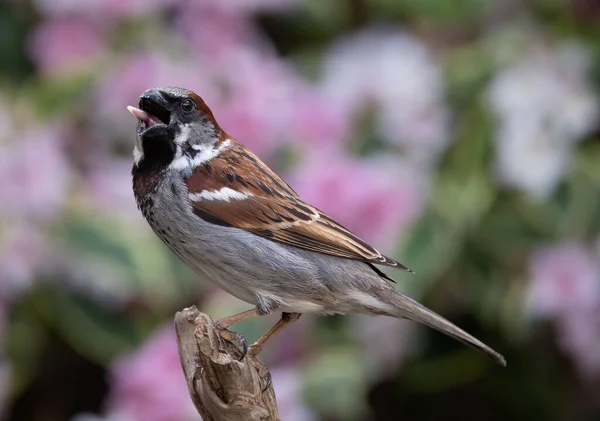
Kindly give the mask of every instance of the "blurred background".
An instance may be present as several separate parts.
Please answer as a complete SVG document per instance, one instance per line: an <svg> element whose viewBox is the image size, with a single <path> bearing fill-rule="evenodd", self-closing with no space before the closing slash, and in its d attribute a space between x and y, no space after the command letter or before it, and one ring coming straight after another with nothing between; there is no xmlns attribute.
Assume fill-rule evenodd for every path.
<svg viewBox="0 0 600 421"><path fill-rule="evenodd" d="M600 0L200 0L3 0L0 7L0 411L4 419L18 421L184 421L197 419L180 370L172 323L174 311L193 304L218 319L250 307L198 279L159 242L135 208L130 175L136 121L124 110L148 87L171 84L193 89L208 102L220 124L278 171L304 197L379 248L415 270L416 275L390 271L398 286L507 356L508 368L502 369L482 355L442 335L411 323L386 318L305 316L270 343L261 356L271 369L282 418L290 421L483 419L488 420L600 420ZM251 341L262 335L278 316L236 325Z"/></svg>

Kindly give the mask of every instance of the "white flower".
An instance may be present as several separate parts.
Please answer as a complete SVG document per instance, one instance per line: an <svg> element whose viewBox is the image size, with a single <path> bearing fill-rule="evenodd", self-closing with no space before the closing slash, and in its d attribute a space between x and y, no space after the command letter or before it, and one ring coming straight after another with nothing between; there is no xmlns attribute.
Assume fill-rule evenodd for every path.
<svg viewBox="0 0 600 421"><path fill-rule="evenodd" d="M548 47L536 47L523 56L520 61L501 71L492 82L489 89L489 103L498 120L496 170L497 176L502 184L522 190L532 199L542 199L547 197L561 179L568 167L574 145L595 126L599 110L598 101L588 80L589 62L589 53L582 45L564 44L554 50Z"/></svg>
<svg viewBox="0 0 600 421"><path fill-rule="evenodd" d="M543 126L534 121L510 122L500 126L497 134L496 173L501 182L505 185L519 188L535 199L542 199L548 196L562 177L567 168L572 147L570 143L561 143L559 139L551 137Z"/></svg>
<svg viewBox="0 0 600 421"><path fill-rule="evenodd" d="M386 141L401 145L409 158L417 163L430 164L447 146L449 139L449 112L444 101L442 75L431 54L421 42L406 33L372 28L350 36L333 46L325 61L323 90L347 112L353 114L363 111L372 105L378 106L376 122L379 132Z"/></svg>

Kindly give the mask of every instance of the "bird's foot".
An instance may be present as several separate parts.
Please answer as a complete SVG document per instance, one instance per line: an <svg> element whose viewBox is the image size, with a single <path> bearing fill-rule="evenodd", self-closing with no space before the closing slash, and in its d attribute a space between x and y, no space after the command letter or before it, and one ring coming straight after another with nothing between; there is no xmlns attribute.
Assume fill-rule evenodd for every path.
<svg viewBox="0 0 600 421"><path fill-rule="evenodd" d="M265 379L265 385L261 391L263 393L267 391L272 384L272 378L270 372L267 371L266 375L261 377Z"/></svg>
<svg viewBox="0 0 600 421"><path fill-rule="evenodd" d="M244 336L240 333L231 331L226 328L221 328L217 323L217 329L220 335L223 339L227 341L232 342L241 348L241 356L238 361L242 361L245 358L248 352L249 347L247 341Z"/></svg>

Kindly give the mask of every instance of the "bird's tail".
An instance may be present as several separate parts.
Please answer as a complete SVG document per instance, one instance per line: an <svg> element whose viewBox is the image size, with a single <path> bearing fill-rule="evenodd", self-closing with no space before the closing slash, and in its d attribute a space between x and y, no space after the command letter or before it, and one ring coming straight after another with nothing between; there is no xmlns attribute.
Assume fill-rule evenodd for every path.
<svg viewBox="0 0 600 421"><path fill-rule="evenodd" d="M494 359L499 365L506 366L506 361L504 357L482 342L469 334L439 315L412 299L400 293L391 293L389 290L385 297L377 297L386 303L383 313L389 316L400 318L404 318L421 323L445 334L470 346L483 352Z"/></svg>

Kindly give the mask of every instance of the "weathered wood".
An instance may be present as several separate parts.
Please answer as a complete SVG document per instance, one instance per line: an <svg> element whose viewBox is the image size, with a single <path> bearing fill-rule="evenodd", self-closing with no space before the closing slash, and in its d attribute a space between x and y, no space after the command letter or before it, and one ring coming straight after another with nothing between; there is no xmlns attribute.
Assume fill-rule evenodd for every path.
<svg viewBox="0 0 600 421"><path fill-rule="evenodd" d="M249 356L240 361L241 351L236 345L222 338L210 317L198 311L196 307L192 306L176 313L175 322L180 359L192 401L204 421L274 421L280 419L272 385L262 392L269 377L268 368L255 357Z"/></svg>

